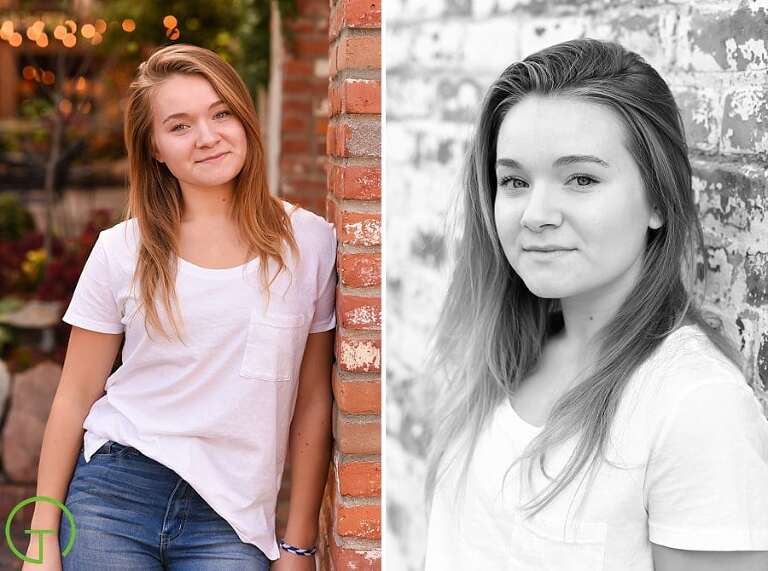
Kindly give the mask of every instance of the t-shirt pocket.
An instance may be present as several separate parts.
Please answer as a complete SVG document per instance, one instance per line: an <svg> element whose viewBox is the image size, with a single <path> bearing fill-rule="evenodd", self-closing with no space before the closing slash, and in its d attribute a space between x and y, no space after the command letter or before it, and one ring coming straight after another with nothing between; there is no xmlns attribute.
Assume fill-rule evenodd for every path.
<svg viewBox="0 0 768 571"><path fill-rule="evenodd" d="M279 314L265 315L259 310L254 310L250 316L244 356L240 367L240 376L261 381L282 382L291 381L300 362L305 341L304 328L306 317L301 314Z"/></svg>
<svg viewBox="0 0 768 571"><path fill-rule="evenodd" d="M569 522L567 529L561 520L540 517L537 515L530 518L519 517L515 523L510 545L510 569L549 571L567 569L571 571L599 571L604 569L605 549L608 524L602 523Z"/></svg>

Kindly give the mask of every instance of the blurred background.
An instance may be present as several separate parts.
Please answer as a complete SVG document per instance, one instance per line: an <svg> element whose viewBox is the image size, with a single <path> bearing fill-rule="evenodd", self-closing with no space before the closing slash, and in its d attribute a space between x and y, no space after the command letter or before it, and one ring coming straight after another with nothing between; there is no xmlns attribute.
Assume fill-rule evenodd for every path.
<svg viewBox="0 0 768 571"><path fill-rule="evenodd" d="M0 1L0 512L5 517L17 502L34 495L42 435L61 371L70 326L60 321L99 230L121 221L127 198L127 168L122 126L126 90L139 63L156 47L172 43L190 43L214 50L236 68L252 93L260 117L272 192L324 216L326 209L326 132L329 121L329 4L327 0L244 0L151 2L143 0L83 1ZM12 531L16 547L24 551L30 537L23 532L33 514L31 505L15 516ZM0 569L20 569L21 562L6 547L0 550ZM287 511L287 480L277 507L281 524Z"/></svg>
<svg viewBox="0 0 768 571"><path fill-rule="evenodd" d="M386 569L393 571L417 570L423 567L426 521L422 496L425 453L432 435L423 418L433 399L425 391L422 368L428 339L448 284L451 248L445 237L446 216L459 190L459 177L475 114L485 89L507 65L551 44L580 37L614 40L643 56L668 81L683 115L695 174L694 185L705 233L709 282L699 284L709 316L736 341L750 366L748 380L768 413L768 193L768 50L768 2L749 0L705 1L543 0L389 0L386 11L386 104L385 159L387 198L386 236L387 420Z"/></svg>

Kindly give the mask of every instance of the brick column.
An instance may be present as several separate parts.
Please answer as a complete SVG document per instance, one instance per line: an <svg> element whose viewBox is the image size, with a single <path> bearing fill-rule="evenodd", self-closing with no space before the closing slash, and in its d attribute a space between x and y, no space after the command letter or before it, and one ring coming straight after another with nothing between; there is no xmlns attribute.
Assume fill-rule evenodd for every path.
<svg viewBox="0 0 768 571"><path fill-rule="evenodd" d="M381 465L380 382L381 360L381 183L381 107L380 84L381 51L380 28L381 17L380 0L331 0L329 35L330 58L329 83L330 119L327 134L328 176L327 217L335 222L339 242L338 257L339 285L337 293L337 319L336 364L333 375L334 407L334 451L322 520L323 568L331 570L354 569L380 569L381 549Z"/></svg>

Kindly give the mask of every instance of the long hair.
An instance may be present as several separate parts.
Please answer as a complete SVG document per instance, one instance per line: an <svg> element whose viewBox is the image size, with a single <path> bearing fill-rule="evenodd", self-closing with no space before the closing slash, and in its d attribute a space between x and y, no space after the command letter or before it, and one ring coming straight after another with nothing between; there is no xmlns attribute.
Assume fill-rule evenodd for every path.
<svg viewBox="0 0 768 571"><path fill-rule="evenodd" d="M170 338L162 325L154 300L157 293L177 335L181 339L179 327L171 306L171 299L177 304L175 285L178 250L177 241L183 206L183 198L179 182L166 166L152 156L152 117L151 98L159 86L174 74L196 75L207 80L218 95L244 127L247 146L245 162L236 178L230 215L247 244L248 250L245 261L259 256L261 281L267 290L277 274L285 268L284 249L286 245L295 253L297 248L289 217L281 201L268 192L264 155L254 103L245 84L233 67L212 51L192 45L174 44L157 49L139 66L137 74L129 88L124 130L129 166L129 196L125 219L136 217L140 238L138 257L133 279L140 282L140 302L145 308L145 328L155 327L165 337ZM270 259L276 263L276 271L270 280L268 267Z"/></svg>
<svg viewBox="0 0 768 571"><path fill-rule="evenodd" d="M494 204L497 186L495 171L497 135L507 111L529 94L576 97L611 109L622 121L626 145L640 171L647 196L662 216L663 226L648 233L640 277L616 313L596 336L597 359L593 367L555 403L544 426L517 461L528 460L529 472L537 464L549 482L524 508L534 514L541 510L579 474L589 474L605 456L606 442L623 392L631 376L671 332L683 324L697 324L721 352L739 367L741 358L731 342L707 324L691 295L696 278L704 278L705 264L696 264L697 253L703 254L703 236L691 183L691 170L680 112L666 83L641 57L614 43L585 39L554 45L508 67L491 86L485 96L465 163L461 225L455 267L436 329L430 369L439 378L442 401L437 408L425 487L428 506L448 459L445 450L455 443L463 444L463 453L451 460L464 458L459 480L463 486L478 437L497 404L509 397L538 363L548 336L563 326L559 300L539 298L530 292L505 258L494 221ZM554 476L547 475L543 465L548 450L574 437L576 446L564 467Z"/></svg>

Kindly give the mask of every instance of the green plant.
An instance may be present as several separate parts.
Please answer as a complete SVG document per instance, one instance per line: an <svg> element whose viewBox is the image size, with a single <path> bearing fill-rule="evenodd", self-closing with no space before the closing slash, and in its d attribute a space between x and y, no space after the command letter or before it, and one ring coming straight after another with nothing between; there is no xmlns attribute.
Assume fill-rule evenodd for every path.
<svg viewBox="0 0 768 571"><path fill-rule="evenodd" d="M17 240L35 227L34 221L31 215L13 193L6 192L0 194L0 240Z"/></svg>

